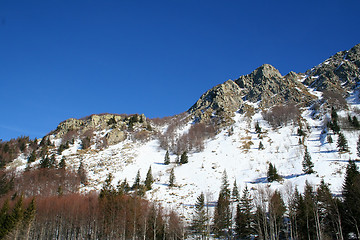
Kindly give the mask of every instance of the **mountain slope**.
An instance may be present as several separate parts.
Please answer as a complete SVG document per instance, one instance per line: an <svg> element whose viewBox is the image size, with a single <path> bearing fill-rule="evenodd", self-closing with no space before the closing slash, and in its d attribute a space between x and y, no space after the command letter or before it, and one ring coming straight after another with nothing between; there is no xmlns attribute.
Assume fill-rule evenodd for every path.
<svg viewBox="0 0 360 240"><path fill-rule="evenodd" d="M269 185L273 189L278 189L285 193L290 186L297 186L301 192L306 181L316 185L323 179L328 182L333 193L340 193L346 165L348 160L357 158L356 144L360 130L347 121L348 117L359 117L360 109L358 92L359 72L359 44L349 51L341 52L304 74L290 73L283 77L272 65L266 64L234 81L230 80L216 86L203 94L187 113L160 121L151 121L142 115L117 115L111 114L95 115L82 119L69 119L60 124L56 130L43 138L55 145L49 148L48 154L54 154L57 161L65 157L69 167L76 169L82 161L88 172L89 184L82 187L82 191L99 190L107 175L111 173L115 176L113 185L126 179L131 185L139 169L143 181L150 166L155 180L153 187L146 195L149 199L161 202L170 207L176 209L189 221L196 198L201 192L205 193L209 202L216 201L224 171L226 171L231 185L235 179L242 190L246 185L251 189ZM347 108L338 108L339 125L349 144L349 152L340 153L335 145L339 135L329 128L331 106L336 106L329 104L334 96L325 91L336 91L336 98L343 98ZM268 183L266 177L268 163L273 163L284 180L280 182ZM313 161L315 173L306 176L302 170L302 163L306 147ZM290 118L282 118L279 125L272 124L269 116L278 118L289 113L287 109L275 105L293 104L299 112ZM171 164L164 166L164 159L167 148L162 144L168 140L172 145L186 142L177 150L170 153ZM188 150L189 163L181 165L176 164L180 149ZM22 155L7 167L25 168L27 156ZM201 134L207 135L201 148L189 148ZM169 189L169 175L173 168L177 186ZM208 131L205 125L214 126L215 135L192 130L197 127L203 131ZM68 144L68 149L58 152L59 146ZM254 130L257 122L262 130L260 134ZM299 127L305 133L305 137L297 135ZM30 165L36 167L40 159ZM329 135L333 140L333 144L328 141ZM259 149L260 141L265 148Z"/></svg>

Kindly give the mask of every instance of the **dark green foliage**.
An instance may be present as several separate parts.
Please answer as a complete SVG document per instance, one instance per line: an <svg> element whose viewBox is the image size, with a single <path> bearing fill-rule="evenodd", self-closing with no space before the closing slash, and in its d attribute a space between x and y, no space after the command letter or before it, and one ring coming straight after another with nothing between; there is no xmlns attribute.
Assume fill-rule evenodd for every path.
<svg viewBox="0 0 360 240"><path fill-rule="evenodd" d="M61 154L62 152L70 147L69 144L69 142L64 143L66 144L61 144L58 149L58 154Z"/></svg>
<svg viewBox="0 0 360 240"><path fill-rule="evenodd" d="M154 181L152 174L151 167L152 166L150 166L146 176L145 182L144 182L146 190L147 191L152 189L152 185Z"/></svg>
<svg viewBox="0 0 360 240"><path fill-rule="evenodd" d="M231 192L232 199L233 201L238 202L240 198L238 189L236 181L236 180L235 178L233 185L232 194Z"/></svg>
<svg viewBox="0 0 360 240"><path fill-rule="evenodd" d="M60 161L58 166L60 170L61 169L65 169L66 167L66 160L65 156L63 156Z"/></svg>
<svg viewBox="0 0 360 240"><path fill-rule="evenodd" d="M14 187L14 176L12 176L8 173L4 172L0 172L0 196L4 195L11 191Z"/></svg>
<svg viewBox="0 0 360 240"><path fill-rule="evenodd" d="M135 180L132 187L132 190L135 190L139 188L140 187L141 179L140 175L140 171L139 169L135 178Z"/></svg>
<svg viewBox="0 0 360 240"><path fill-rule="evenodd" d="M272 195L269 200L269 218L270 234L271 236L275 236L275 239L279 239L283 232L284 220L283 222L285 211L286 213L286 207L281 195L279 191L276 190Z"/></svg>
<svg viewBox="0 0 360 240"><path fill-rule="evenodd" d="M255 127L255 131L257 134L261 134L262 130L260 126L259 127L259 122L256 122Z"/></svg>
<svg viewBox="0 0 360 240"><path fill-rule="evenodd" d="M360 192L360 173L357 166L355 162L350 159L346 169L345 178L342 191L343 201L344 214L345 218L344 224L346 233L352 232L356 233L358 228L360 227L360 210L359 206Z"/></svg>
<svg viewBox="0 0 360 240"><path fill-rule="evenodd" d="M125 178L122 182L120 181L118 182L117 189L117 194L120 195L127 194L131 189Z"/></svg>
<svg viewBox="0 0 360 240"><path fill-rule="evenodd" d="M340 130L340 128L338 124L338 116L336 111L334 107L332 107L331 116L331 120L332 121L328 122L328 127L336 133L338 133Z"/></svg>
<svg viewBox="0 0 360 240"><path fill-rule="evenodd" d="M112 184L113 178L113 176L110 172L107 176L107 178L105 180L101 190L100 191L99 197L102 199L104 198L108 198L112 196L115 196L116 191L115 190Z"/></svg>
<svg viewBox="0 0 360 240"><path fill-rule="evenodd" d="M258 149L261 150L265 149L264 148L264 146L261 141L260 141Z"/></svg>
<svg viewBox="0 0 360 240"><path fill-rule="evenodd" d="M304 131L303 131L301 127L299 127L297 131L297 135L301 137L301 136L305 136L306 135Z"/></svg>
<svg viewBox="0 0 360 240"><path fill-rule="evenodd" d="M344 135L340 132L338 135L337 145L339 152L347 152L348 150L348 143Z"/></svg>
<svg viewBox="0 0 360 240"><path fill-rule="evenodd" d="M268 171L267 174L267 178L268 182L278 181L282 179L280 176L281 175L278 175L276 167L271 163L269 163Z"/></svg>
<svg viewBox="0 0 360 240"><path fill-rule="evenodd" d="M247 185L243 191L240 201L237 206L236 210L235 223L235 231L237 235L240 239L250 239L251 236L254 232L253 223L254 225L253 206L252 199L250 195L250 193L247 187Z"/></svg>
<svg viewBox="0 0 360 240"><path fill-rule="evenodd" d="M357 151L357 156L360 157L360 135L359 135L357 143L357 149L356 147Z"/></svg>
<svg viewBox="0 0 360 240"><path fill-rule="evenodd" d="M175 185L175 179L174 168L172 168L170 172L169 179L169 187L174 187Z"/></svg>
<svg viewBox="0 0 360 240"><path fill-rule="evenodd" d="M314 173L314 170L313 169L314 165L312 161L311 160L311 156L307 149L307 147L305 147L305 151L303 161L302 163L303 171L305 174L309 174Z"/></svg>
<svg viewBox="0 0 360 240"><path fill-rule="evenodd" d="M30 163L37 161L36 160L36 151L35 150L33 151L32 152L28 158L27 162Z"/></svg>
<svg viewBox="0 0 360 240"><path fill-rule="evenodd" d="M195 233L200 235L204 239L207 234L207 229L208 215L207 210L205 204L205 198L203 193L201 193L197 198L197 200L195 204L195 213L192 222L192 227Z"/></svg>
<svg viewBox="0 0 360 240"><path fill-rule="evenodd" d="M83 184L87 184L88 181L87 172L82 161L80 161L79 167L77 172L80 179L80 182Z"/></svg>
<svg viewBox="0 0 360 240"><path fill-rule="evenodd" d="M47 156L44 157L44 158L40 160L40 168L50 168L51 166L50 158Z"/></svg>
<svg viewBox="0 0 360 240"><path fill-rule="evenodd" d="M188 158L187 153L188 152L184 151L181 156L180 159L180 164L184 164L188 163Z"/></svg>
<svg viewBox="0 0 360 240"><path fill-rule="evenodd" d="M169 153L167 150L164 158L164 163L165 165L169 165L170 163L170 158Z"/></svg>
<svg viewBox="0 0 360 240"><path fill-rule="evenodd" d="M214 233L215 233L217 237L223 236L227 236L231 233L229 231L231 226L231 222L232 216L230 206L230 194L229 183L228 183L226 171L224 171L223 175L222 184L217 203L214 214Z"/></svg>
<svg viewBox="0 0 360 240"><path fill-rule="evenodd" d="M333 143L333 140L330 134L327 136L327 141L329 144Z"/></svg>

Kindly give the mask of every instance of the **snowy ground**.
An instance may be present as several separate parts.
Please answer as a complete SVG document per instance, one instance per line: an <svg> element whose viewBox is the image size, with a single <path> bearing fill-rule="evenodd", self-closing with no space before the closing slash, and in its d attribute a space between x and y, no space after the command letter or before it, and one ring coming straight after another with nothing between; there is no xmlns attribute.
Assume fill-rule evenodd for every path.
<svg viewBox="0 0 360 240"><path fill-rule="evenodd" d="M272 188L285 192L288 186L297 186L301 193L307 180L315 186L323 179L330 184L330 189L336 194L340 193L343 181L346 166L349 159L356 159L356 144L359 132L355 131L347 131L343 132L349 144L350 152L341 154L336 150L337 135L333 135L333 144L327 143L326 136L322 133L323 119L313 120L310 116L312 111L304 111L303 116L307 125L307 136L303 145L299 144L299 136L297 136L297 127L290 125L274 130L263 120L260 113L255 114L250 124L238 113L234 118L233 133L230 137L226 128L215 137L206 141L204 152L189 153L189 163L182 165L175 164L176 155L171 155L171 164L163 165L166 150L160 149L157 139L144 143L127 140L101 151L94 149L84 151L80 149L80 142L76 142L70 149L65 150L58 160L65 155L67 159L67 165L77 168L82 160L88 171L90 184L81 191L100 190L108 173L112 173L114 177L113 186L126 178L131 185L139 169L143 181L150 166L151 166L154 179L153 190L147 192L147 198L159 202L166 207L174 209L187 219L191 218L192 209L198 195L203 191L208 202L216 202L224 170L226 170L231 189L235 178L240 191L247 185L251 189L255 189L261 186L268 185ZM304 145L306 145L313 161L315 173L310 175L304 175L302 169L302 162L305 149ZM268 183L266 179L267 168L270 162L275 165L279 174L284 178L282 182ZM168 186L170 171L174 167L176 182L176 187L170 188ZM258 121L263 132L261 140L255 132L254 126ZM360 108L357 102L358 96L352 96L348 99L352 107ZM12 165L24 167L26 162L24 158L20 157ZM264 146L264 150L258 150L260 140ZM337 114L346 116L346 112Z"/></svg>

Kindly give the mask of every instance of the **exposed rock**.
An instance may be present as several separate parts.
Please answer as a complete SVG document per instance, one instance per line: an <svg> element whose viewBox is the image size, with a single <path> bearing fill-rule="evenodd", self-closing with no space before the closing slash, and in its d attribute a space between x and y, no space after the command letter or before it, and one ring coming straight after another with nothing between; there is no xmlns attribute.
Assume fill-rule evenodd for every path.
<svg viewBox="0 0 360 240"><path fill-rule="evenodd" d="M229 117L233 115L233 113L239 109L242 103L242 94L241 90L238 85L231 80L229 80L224 83L218 85L204 93L200 98L188 111L191 114L200 121L207 121L215 115L220 115L223 117Z"/></svg>
<svg viewBox="0 0 360 240"><path fill-rule="evenodd" d="M127 136L125 132L118 129L114 129L107 133L105 137L106 137L107 143L110 145L116 144L120 142L125 140Z"/></svg>
<svg viewBox="0 0 360 240"><path fill-rule="evenodd" d="M255 103L259 101L259 106L267 108L282 103L296 103L307 104L313 100L316 96L311 95L299 80L301 76L293 72L291 72L284 77L280 73L276 68L268 64L264 64L249 74L242 76L235 81L243 91L244 100L248 100Z"/></svg>
<svg viewBox="0 0 360 240"><path fill-rule="evenodd" d="M358 88L358 84L360 80L360 43L348 51L343 51L336 53L336 54L317 66L306 72L308 76L304 83L305 84L319 91L333 91L341 94L345 97L348 96L348 92L354 90Z"/></svg>

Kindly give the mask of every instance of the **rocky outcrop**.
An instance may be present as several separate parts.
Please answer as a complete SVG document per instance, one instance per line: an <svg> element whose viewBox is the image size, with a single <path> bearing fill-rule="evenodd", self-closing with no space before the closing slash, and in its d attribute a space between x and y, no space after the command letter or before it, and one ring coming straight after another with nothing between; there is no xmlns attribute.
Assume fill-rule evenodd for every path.
<svg viewBox="0 0 360 240"><path fill-rule="evenodd" d="M123 141L127 138L127 132L133 132L135 127L142 129L144 128L148 129L149 128L146 117L142 114L140 115L136 114L132 115L104 114L99 115L93 115L80 119L76 119L72 118L65 121L59 124L57 128L52 134L56 139L63 138L70 138L79 137L82 139L86 137L91 141L92 141L93 134L95 131L100 132L105 130L109 132L105 136L106 142L109 146Z"/></svg>
<svg viewBox="0 0 360 240"><path fill-rule="evenodd" d="M345 98L348 94L348 92L354 90L358 88L358 84L360 80L360 43L348 51L343 51L336 53L336 54L317 66L306 72L307 77L303 83L314 89L320 91L331 91L336 92L342 94Z"/></svg>
<svg viewBox="0 0 360 240"><path fill-rule="evenodd" d="M255 103L259 101L259 106L265 108L280 104L287 103L306 104L315 99L315 96L311 95L299 80L301 75L291 72L283 77L277 69L268 64L264 64L249 74L242 76L235 81L243 91L244 100L248 100Z"/></svg>
<svg viewBox="0 0 360 240"><path fill-rule="evenodd" d="M201 96L199 100L187 111L194 116L197 120L206 122L212 118L212 117L221 115L223 117L228 118L232 116L240 107L242 103L242 94L241 90L238 85L231 80L229 80L224 83L220 84L209 90Z"/></svg>

